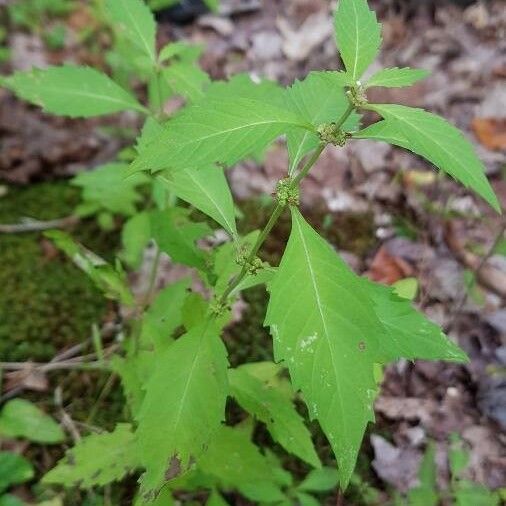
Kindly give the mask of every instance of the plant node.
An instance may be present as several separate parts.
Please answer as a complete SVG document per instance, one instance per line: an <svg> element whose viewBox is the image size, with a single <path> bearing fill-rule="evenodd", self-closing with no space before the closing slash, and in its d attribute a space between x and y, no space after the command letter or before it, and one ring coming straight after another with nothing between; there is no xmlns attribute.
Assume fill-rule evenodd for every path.
<svg viewBox="0 0 506 506"><path fill-rule="evenodd" d="M357 108L361 108L368 104L368 101L365 90L362 85L358 80L356 85L352 87L347 91L347 95L348 99L353 106Z"/></svg>
<svg viewBox="0 0 506 506"><path fill-rule="evenodd" d="M276 198L279 204L283 206L289 205L292 206L298 206L300 201L300 194L298 186L293 185L293 180L290 178L285 178L278 181L275 192Z"/></svg>
<svg viewBox="0 0 506 506"><path fill-rule="evenodd" d="M326 123L319 126L317 130L320 139L322 143L327 144L331 144L341 147L345 145L348 137L347 133L342 130L336 123Z"/></svg>
<svg viewBox="0 0 506 506"><path fill-rule="evenodd" d="M214 298L216 299L213 299L209 306L209 311L211 315L217 318L218 318L224 315L230 308L227 302L223 301L219 298Z"/></svg>
<svg viewBox="0 0 506 506"><path fill-rule="evenodd" d="M251 275L255 275L264 268L264 264L262 260L257 256L252 260L248 262L248 255L247 251L242 247L236 258L236 263L241 266L247 268L247 273Z"/></svg>

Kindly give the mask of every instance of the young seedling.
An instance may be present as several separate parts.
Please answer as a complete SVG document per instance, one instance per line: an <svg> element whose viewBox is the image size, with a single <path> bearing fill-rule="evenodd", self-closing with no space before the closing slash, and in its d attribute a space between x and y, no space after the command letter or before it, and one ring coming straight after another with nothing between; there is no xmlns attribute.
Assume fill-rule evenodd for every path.
<svg viewBox="0 0 506 506"><path fill-rule="evenodd" d="M121 479L128 472L142 471L137 503L171 504L173 491L209 489L209 505L226 504L220 492L235 489L258 504L314 504L301 487L294 498L291 478L270 453L263 453L251 442L251 421L233 427L224 425L226 398L232 396L243 409L265 425L276 443L317 470L321 464L304 421L294 407L294 394L301 392L311 418L318 421L335 454L339 486L344 490L351 479L366 426L374 418L373 403L379 389L375 372L382 365L401 358L466 362L466 354L392 289L357 276L306 220L299 207L301 184L328 145L340 146L365 139L387 142L414 152L477 193L499 212L499 204L471 145L457 129L435 114L401 105L369 103L368 88L409 86L428 75L424 70L385 68L364 81L363 75L378 55L382 30L365 0L340 0L335 16L336 39L346 71L317 71L285 88L266 80L256 84L244 74L223 82L213 82L194 64L199 52L177 42L156 53L154 19L142 0L106 0L110 16L143 63L150 90L151 103L144 104L104 74L89 68L65 66L12 75L2 80L5 86L49 112L78 118L131 110L147 117L131 163L112 164L79 176L74 183L82 187L88 213L125 214L123 259L132 267L138 266L145 246L153 240L158 250L151 277L153 281L161 253L170 255L172 260L194 268L211 295L207 299L191 291L188 278L164 288L152 301L152 281L145 298L135 303L123 281L121 265L113 267L72 242L68 236L52 233L57 245L87 271L108 296L137 307L125 349L110 361L110 366L121 378L132 420L118 425L114 431L86 437L43 479L44 483L88 488ZM237 233L234 204L224 171L241 160L262 152L279 136L285 136L290 160L286 176L277 184L274 211L263 229L242 237ZM273 363L249 363L230 370L221 331L230 320L230 308L242 289L265 283L270 297L265 323L270 328L274 345ZM282 213L289 209L293 226L280 265L274 268L258 258L263 244ZM212 232L207 224L192 222L190 212L177 202L184 201L214 219L232 239L211 252L199 248L196 241ZM170 93L183 95L188 105L167 120L161 106ZM362 111L374 111L383 119L364 129L359 126ZM137 190L140 185L151 187L152 198L145 204ZM287 367L290 382L279 373Z"/></svg>

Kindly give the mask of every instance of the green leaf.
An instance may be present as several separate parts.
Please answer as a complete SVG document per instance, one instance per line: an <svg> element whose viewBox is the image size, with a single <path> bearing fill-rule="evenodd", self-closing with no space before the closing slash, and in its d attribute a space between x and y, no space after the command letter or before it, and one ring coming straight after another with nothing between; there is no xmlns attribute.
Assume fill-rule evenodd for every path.
<svg viewBox="0 0 506 506"><path fill-rule="evenodd" d="M373 139L377 141L384 142L405 148L410 150L409 143L397 124L391 121L382 120L358 132L353 133L353 139Z"/></svg>
<svg viewBox="0 0 506 506"><path fill-rule="evenodd" d="M153 237L161 250L169 255L174 262L180 263L206 271L206 257L203 251L196 246L195 241L207 235L211 232L210 228L204 223L196 223L192 222L184 215L180 213L178 209L171 208L164 211L155 211L151 213L151 232Z"/></svg>
<svg viewBox="0 0 506 506"><path fill-rule="evenodd" d="M213 490L210 495L206 503L206 506L228 506L228 504L225 500L221 495L220 493L215 490Z"/></svg>
<svg viewBox="0 0 506 506"><path fill-rule="evenodd" d="M189 169L172 173L168 172L158 176L176 196L192 205L212 218L223 227L233 238L237 238L237 232L233 199L230 188L222 168L214 167L204 167L200 169Z"/></svg>
<svg viewBox="0 0 506 506"><path fill-rule="evenodd" d="M1 496L0 497L0 506L25 506L26 503L17 497L11 494L6 494ZM40 506L41 502L39 505Z"/></svg>
<svg viewBox="0 0 506 506"><path fill-rule="evenodd" d="M50 471L43 477L42 484L59 484L68 488L76 486L85 489L97 486L103 486L112 482L120 480L126 475L140 466L139 454L133 433L129 424L118 424L113 431L90 435L82 439L72 448L66 452L66 456Z"/></svg>
<svg viewBox="0 0 506 506"><path fill-rule="evenodd" d="M242 367L229 370L229 381L232 395L237 401L241 407L261 421L265 423L272 437L288 451L314 467L320 467L320 461L315 451L310 434L302 418L297 412L292 402L283 392L251 375Z"/></svg>
<svg viewBox="0 0 506 506"><path fill-rule="evenodd" d="M362 277L362 282L374 304L376 314L383 325L388 335L387 339L383 340L381 344L382 362L396 360L400 358L432 360L445 360L455 362L468 362L468 356L443 333L439 326L430 321L422 314L413 309L410 301L397 295L392 288L371 282Z"/></svg>
<svg viewBox="0 0 506 506"><path fill-rule="evenodd" d="M156 62L155 46L156 28L156 24L152 13L143 0L106 0L106 8L112 24L118 25L124 34L132 44L136 45L153 63Z"/></svg>
<svg viewBox="0 0 506 506"><path fill-rule="evenodd" d="M146 395L138 419L139 423L137 434L142 454L142 461L146 471L141 480L143 493L149 497L156 493L164 481L175 477L185 471L193 458L198 458L219 428L224 416L226 399L228 391L226 350L219 336L219 329L210 321L192 329L177 340L162 354L157 357L153 373L146 385Z"/></svg>
<svg viewBox="0 0 506 506"><path fill-rule="evenodd" d="M420 484L419 486L409 491L408 496L408 501L411 506L436 506L439 502L436 485L435 448L433 444L429 444L420 466L418 477Z"/></svg>
<svg viewBox="0 0 506 506"><path fill-rule="evenodd" d="M187 108L164 126L164 132L157 141L150 144L132 164L131 171L149 170L155 172L165 169L175 170L198 169L215 164L228 167L266 146L276 138L291 128L297 127L315 130L310 125L291 111L260 101L240 98L218 99L206 99Z"/></svg>
<svg viewBox="0 0 506 506"><path fill-rule="evenodd" d="M23 483L33 478L34 472L32 465L28 460L21 456L14 453L1 451L0 454L0 493L6 490L9 486Z"/></svg>
<svg viewBox="0 0 506 506"><path fill-rule="evenodd" d="M378 53L381 42L381 26L377 21L375 13L369 9L368 4L366 0L340 0L335 16L335 22L336 40L339 51L348 73L353 81L359 80L365 71L375 59Z"/></svg>
<svg viewBox="0 0 506 506"><path fill-rule="evenodd" d="M118 85L106 75L92 68L66 65L55 67L49 67L43 70L36 69L26 72L19 72L2 80L2 84L14 92L20 97L43 108L46 112L71 117L88 117L104 115L126 110L147 111L133 96Z"/></svg>
<svg viewBox="0 0 506 506"><path fill-rule="evenodd" d="M321 504L320 503L316 498L309 494L307 494L303 492L297 492L297 496L300 506L318 506Z"/></svg>
<svg viewBox="0 0 506 506"><path fill-rule="evenodd" d="M500 212L500 205L485 175L485 170L483 164L478 158L471 144L459 130L442 118L438 116L423 110L394 104L370 105L370 108L384 117L387 122L392 122L406 140L402 143L404 147L425 158L445 172L466 186L471 188L486 200L496 211ZM391 143L396 143L394 138Z"/></svg>
<svg viewBox="0 0 506 506"><path fill-rule="evenodd" d="M451 445L448 454L448 461L449 461L452 478L458 478L464 469L468 466L469 460L469 454L463 447L462 442L458 434L455 433L450 436L451 441Z"/></svg>
<svg viewBox="0 0 506 506"><path fill-rule="evenodd" d="M119 301L124 304L130 306L134 304L134 298L124 278L124 273L116 271L113 267L100 257L76 242L67 234L58 230L52 230L44 233L45 236L54 242L55 246L62 251L72 260L75 265L88 275L95 284L104 294L108 298Z"/></svg>
<svg viewBox="0 0 506 506"><path fill-rule="evenodd" d="M207 451L197 461L200 470L207 474L216 478L221 487L226 489L233 488L238 489L247 497L256 502L257 494L268 495L276 500L284 500L284 495L277 484L274 464L261 454L258 447L250 441L250 433L241 426L232 427L221 426L211 442Z"/></svg>
<svg viewBox="0 0 506 506"><path fill-rule="evenodd" d="M51 417L47 415L31 402L23 399L13 399L6 403L0 413L0 434L6 437L21 438L40 443L52 444L62 442L65 438L64 432L56 422Z"/></svg>
<svg viewBox="0 0 506 506"><path fill-rule="evenodd" d="M168 68L163 69L162 74L173 93L182 96L191 102L195 102L201 99L205 96L204 90L210 83L210 79L207 73L195 65L183 62L171 64Z"/></svg>
<svg viewBox="0 0 506 506"><path fill-rule="evenodd" d="M194 44L190 44L180 41L172 42L163 47L160 51L159 56L159 61L164 62L171 59L176 59L181 62L190 63L196 62L200 57L203 50L203 46Z"/></svg>
<svg viewBox="0 0 506 506"><path fill-rule="evenodd" d="M160 291L146 312L143 319L143 328L141 338L141 342L151 342L158 353L166 350L168 345L172 343L172 335L176 329L183 323L183 318L182 311L187 297L190 284L190 278L183 278L183 279L169 285Z"/></svg>
<svg viewBox="0 0 506 506"><path fill-rule="evenodd" d="M125 222L121 232L121 237L123 248L121 253L121 257L127 265L135 269L139 267L142 261L143 253L151 238L150 219L149 213L145 212L141 212L136 214Z"/></svg>
<svg viewBox="0 0 506 506"><path fill-rule="evenodd" d="M154 351L139 350L134 356L130 356L126 358L121 357L117 354L112 357L110 364L111 368L120 378L124 394L131 412L134 416L138 415L145 394L144 387L153 370L152 366L155 359Z"/></svg>
<svg viewBox="0 0 506 506"><path fill-rule="evenodd" d="M395 294L404 299L412 301L416 298L418 292L419 286L418 280L414 277L400 279L391 286L394 290Z"/></svg>
<svg viewBox="0 0 506 506"><path fill-rule="evenodd" d="M499 506L500 502L498 495L488 489L484 486L467 480L458 480L457 487L454 492L455 506Z"/></svg>
<svg viewBox="0 0 506 506"><path fill-rule="evenodd" d="M287 91L287 101L289 106L303 118L314 126L317 127L323 123L338 121L350 104L345 94L344 87L338 83L342 78L339 72L312 72L302 81L296 81ZM290 174L294 171L301 159L309 152L318 147L320 141L317 134L308 130L294 129L287 134L287 142L290 159ZM354 112L343 125L344 130L354 130L358 124L358 115Z"/></svg>
<svg viewBox="0 0 506 506"><path fill-rule="evenodd" d="M373 419L372 402L377 391L372 366L377 360L380 340L386 338L384 331L373 310L373 306L358 277L346 265L335 252L305 221L297 209L292 209L292 230L288 244L277 273L269 287L270 299L266 319L274 339L275 360L284 360L290 372L294 387L301 390L312 418L317 418L330 442L339 465L339 480L344 489L349 482L367 423Z"/></svg>
<svg viewBox="0 0 506 506"><path fill-rule="evenodd" d="M337 470L329 467L322 467L324 468L312 470L298 486L298 490L313 492L323 492L332 490L337 488L339 480Z"/></svg>
<svg viewBox="0 0 506 506"><path fill-rule="evenodd" d="M136 210L136 204L143 199L137 189L138 186L147 182L148 178L141 174L136 174L131 177L126 178L128 171L128 165L123 163L109 163L88 171L82 172L72 179L72 185L82 188L82 198L86 204L91 203L101 209L105 209L111 212L128 216L135 214Z"/></svg>
<svg viewBox="0 0 506 506"><path fill-rule="evenodd" d="M390 88L411 86L417 82L426 78L431 73L423 69L401 68L394 67L396 68L385 68L375 73L366 83L365 88L376 87L386 87Z"/></svg>

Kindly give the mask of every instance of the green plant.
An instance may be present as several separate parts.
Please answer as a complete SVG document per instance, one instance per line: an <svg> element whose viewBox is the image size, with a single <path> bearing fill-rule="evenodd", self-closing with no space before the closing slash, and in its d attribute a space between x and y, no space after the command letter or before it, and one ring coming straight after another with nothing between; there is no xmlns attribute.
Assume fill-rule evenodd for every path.
<svg viewBox="0 0 506 506"><path fill-rule="evenodd" d="M409 491L406 504L410 506L437 506L442 499L447 499L456 506L495 506L499 504L499 497L497 493L491 491L484 486L463 478L462 475L468 465L469 459L469 453L463 446L462 442L457 434L452 434L448 457L451 477L449 490L439 490L436 481L435 450L434 444L429 445L422 461L419 473L419 486ZM404 504L402 500L398 498L397 503Z"/></svg>
<svg viewBox="0 0 506 506"><path fill-rule="evenodd" d="M226 82L212 82L196 65L195 49L176 43L155 51L155 24L149 9L139 0L108 0L105 7L129 43L137 46L147 75L149 103L145 105L103 73L89 68L66 66L12 75L2 82L21 97L43 107L47 112L83 118L132 109L146 118L131 164L117 163L77 177L74 183L83 188L84 202L80 212L122 214L128 218L123 229L123 259L132 269L139 266L144 248L153 240L157 249L146 294L137 302L129 291L119 259L113 266L58 231L47 235L89 275L106 296L132 308L131 332L120 354L96 364L120 375L131 415L130 423L119 424L115 430L85 437L42 481L47 484L90 487L107 484L142 469L137 503L171 504L174 493L198 490L209 490L208 504L226 504L222 494L236 490L257 504L316 504L302 485L296 486L271 452L263 452L252 441L252 421L248 419L233 426L223 424L227 397L232 396L244 411L265 425L274 441L318 471L321 463L303 419L293 405L296 396L304 399L310 418L318 421L336 456L338 485L344 489L350 481L366 426L373 418L372 404L378 390L380 365L401 358L465 362L467 355L393 289L370 282L351 271L332 247L310 226L299 209L300 185L328 144L342 146L351 140L370 139L391 143L413 151L476 192L499 211L499 205L470 144L455 127L429 112L393 104L369 104L366 91L373 86L409 86L427 74L417 69L383 69L363 84L362 75L378 54L382 30L365 0L341 0L335 16L336 35L346 72L314 72L285 89L270 81L255 83L247 76L237 76ZM290 160L286 177L277 183L274 210L264 229L242 237L237 232L233 199L223 171L243 159L262 153L271 142L285 134ZM271 327L275 363L250 363L229 370L226 349L219 335L231 318L231 306L243 289L265 284L271 296L264 325ZM192 291L189 278L166 287L154 298L154 282L161 254L196 270L206 296ZM293 228L280 265L275 269L257 255L284 210L289 209ZM181 201L203 212L229 233L231 241L210 250L201 248L199 240L212 233L208 223L193 222L191 212ZM170 93L184 96L188 106L168 120L161 106ZM364 129L359 128L362 110L376 111L383 119ZM136 185L146 187L150 198L144 200Z"/></svg>

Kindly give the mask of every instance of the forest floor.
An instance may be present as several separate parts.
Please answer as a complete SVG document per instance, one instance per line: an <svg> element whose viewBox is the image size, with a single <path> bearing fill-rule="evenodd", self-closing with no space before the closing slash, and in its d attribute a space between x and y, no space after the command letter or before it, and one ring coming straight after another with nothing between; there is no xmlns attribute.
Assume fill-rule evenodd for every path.
<svg viewBox="0 0 506 506"><path fill-rule="evenodd" d="M426 443L435 440L439 483L445 489L449 479L447 456L450 434L458 433L470 451L469 478L494 489L506 486L506 253L505 220L448 178L441 177L418 157L383 144L365 141L327 150L303 185L302 202L314 224L335 246L355 270L389 285L407 277L418 279L417 305L469 354L470 363L462 365L434 362L400 362L387 368L376 408L377 421L366 437L358 469L363 479L378 490L381 504L387 501L391 490L403 492L414 486ZM422 107L443 115L463 130L475 145L503 207L506 203L506 12L502 0L483 1L464 7L449 3L379 0L371 1L384 25L384 44L380 62L384 66L414 66L431 70L431 77L412 88L399 90L375 89L370 98L377 102L395 102ZM88 280L69 263L61 259L47 241L38 233L0 233L0 361L27 362L22 370L3 374L0 400L23 394L59 417L62 411L54 404L55 388L61 395L60 405L77 423L106 425L122 414L121 388L101 373L41 373L30 367L30 361L47 362L70 347L83 343L82 354L90 348L91 323L114 327L117 310L102 299ZM112 159L138 128L138 118L128 113L104 120L69 120L52 118L20 102L0 88L0 224L18 223L25 217L48 220L70 216L79 200L79 191L66 182L72 175ZM324 0L223 1L224 15L208 14L183 27L162 19L158 41L184 40L205 45L201 65L216 80L243 72L288 84L314 70L340 68L334 45L329 2ZM67 31L63 46L50 51L41 32L9 25L6 41L11 56L3 65L4 72L66 61L104 65L99 51L91 44L82 44L76 34L92 20L84 1L64 21ZM242 231L261 227L269 213L269 195L286 170L287 158L281 141L268 151L263 162L243 162L228 173L233 192L243 203ZM262 288L245 292L236 321L225 333L232 361L271 359L269 332L261 329L267 298ZM79 241L111 259L119 244L118 231L103 231L94 220L86 220L72 231ZM274 263L279 257L290 226L282 219L263 254ZM35 454L41 474L62 452L62 448ZM156 283L160 285L180 274L166 260ZM369 504L360 491L345 504ZM145 280L138 276L131 281L141 286Z"/></svg>

